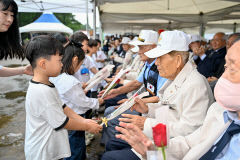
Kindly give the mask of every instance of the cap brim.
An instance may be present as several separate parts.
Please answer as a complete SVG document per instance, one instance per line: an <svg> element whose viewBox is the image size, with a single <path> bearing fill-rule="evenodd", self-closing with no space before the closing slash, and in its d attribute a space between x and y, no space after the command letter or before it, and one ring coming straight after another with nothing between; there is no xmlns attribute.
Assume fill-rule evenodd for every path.
<svg viewBox="0 0 240 160"><path fill-rule="evenodd" d="M137 46L142 45L151 45L155 43L141 42L143 41L135 40L137 41L132 41L128 43L131 45Z"/></svg>
<svg viewBox="0 0 240 160"><path fill-rule="evenodd" d="M161 46L157 46L157 47L149 51L144 53L147 57L152 58L156 58L164 55L172 51L173 50L166 50L162 49L162 47Z"/></svg>
<svg viewBox="0 0 240 160"><path fill-rule="evenodd" d="M139 47L137 46L136 46L130 50L135 53L139 51Z"/></svg>

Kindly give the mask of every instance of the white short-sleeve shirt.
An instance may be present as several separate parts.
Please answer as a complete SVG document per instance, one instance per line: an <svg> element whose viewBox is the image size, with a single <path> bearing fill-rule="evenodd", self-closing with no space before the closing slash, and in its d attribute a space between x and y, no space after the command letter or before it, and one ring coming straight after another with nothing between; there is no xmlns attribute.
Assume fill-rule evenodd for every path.
<svg viewBox="0 0 240 160"><path fill-rule="evenodd" d="M74 76L66 74L67 73L62 73L62 74L56 77L54 77L50 78L50 80L56 87L61 98L64 103L78 114L82 114L86 113L87 110L92 109L97 109L99 108L99 104L98 99L94 98L90 98L86 96L82 88L82 86L79 80L74 77Z"/></svg>
<svg viewBox="0 0 240 160"><path fill-rule="evenodd" d="M90 78L90 69L96 67L96 65L90 60L89 56L85 56L85 58L83 62L83 63L80 68L74 75L81 83L86 83Z"/></svg>
<svg viewBox="0 0 240 160"><path fill-rule="evenodd" d="M98 60L103 60L107 59L107 57L103 51L99 50L98 52L97 50L97 54L93 54L93 58L95 61ZM104 66L104 62L96 62L98 68L103 68Z"/></svg>
<svg viewBox="0 0 240 160"><path fill-rule="evenodd" d="M46 159L52 160L64 158L71 156L70 147L69 143L67 130L63 128L69 120L67 116L63 113L63 106L64 106L54 85L50 86L36 82L30 80L27 92L25 105L26 113L26 119L25 142L25 154L26 160L48 160Z"/></svg>

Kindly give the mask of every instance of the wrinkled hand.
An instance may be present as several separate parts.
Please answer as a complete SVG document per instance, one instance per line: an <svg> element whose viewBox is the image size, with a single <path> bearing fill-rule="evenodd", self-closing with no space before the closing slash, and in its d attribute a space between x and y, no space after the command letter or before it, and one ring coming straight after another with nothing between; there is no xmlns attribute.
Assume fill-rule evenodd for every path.
<svg viewBox="0 0 240 160"><path fill-rule="evenodd" d="M102 129L102 125L101 127L96 121L89 119L85 119L84 122L86 123L87 127L87 131L91 133L95 134L99 133Z"/></svg>
<svg viewBox="0 0 240 160"><path fill-rule="evenodd" d="M25 65L23 73L27 75L33 76L33 72L32 67L30 64L26 66Z"/></svg>
<svg viewBox="0 0 240 160"><path fill-rule="evenodd" d="M143 134L143 133L137 126L133 125L134 124L120 122L119 125L122 127L115 127L115 129L121 133L123 134L118 134L117 133L116 138L119 138L129 143L133 149L143 156L145 159L146 157L146 151L149 150L153 150L154 148L154 146L150 139L148 139L146 135Z"/></svg>
<svg viewBox="0 0 240 160"><path fill-rule="evenodd" d="M135 103L131 108L132 112L134 110L141 113L147 113L148 111L148 106L143 102L144 101L138 98L135 98Z"/></svg>
<svg viewBox="0 0 240 160"><path fill-rule="evenodd" d="M109 57L110 59L114 59L115 56L113 55Z"/></svg>
<svg viewBox="0 0 240 160"><path fill-rule="evenodd" d="M218 78L214 77L209 77L207 78L208 82L212 82L218 80Z"/></svg>
<svg viewBox="0 0 240 160"><path fill-rule="evenodd" d="M127 101L129 99L123 99L119 101L118 100L117 104L121 104Z"/></svg>
<svg viewBox="0 0 240 160"><path fill-rule="evenodd" d="M119 118L119 121L124 122L131 123L135 125L141 129L142 131L144 127L144 123L146 119L146 117L144 117L136 115L126 114L122 114L123 117L126 117L124 118Z"/></svg>
<svg viewBox="0 0 240 160"><path fill-rule="evenodd" d="M110 90L108 94L104 97L104 100L113 98L119 95L119 93L117 89L113 89L111 90Z"/></svg>
<svg viewBox="0 0 240 160"><path fill-rule="evenodd" d="M105 81L109 82L108 83L113 81L114 80L113 76L112 78L105 78Z"/></svg>

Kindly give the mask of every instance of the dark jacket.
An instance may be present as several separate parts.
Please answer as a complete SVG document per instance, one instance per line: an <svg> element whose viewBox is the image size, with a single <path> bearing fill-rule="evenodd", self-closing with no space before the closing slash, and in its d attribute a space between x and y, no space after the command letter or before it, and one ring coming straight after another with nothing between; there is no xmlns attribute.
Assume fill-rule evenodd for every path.
<svg viewBox="0 0 240 160"><path fill-rule="evenodd" d="M226 47L220 49L216 52L213 52L215 53L209 55L210 60L211 58L212 64L212 76L219 78L223 74L224 70L225 60L226 51Z"/></svg>

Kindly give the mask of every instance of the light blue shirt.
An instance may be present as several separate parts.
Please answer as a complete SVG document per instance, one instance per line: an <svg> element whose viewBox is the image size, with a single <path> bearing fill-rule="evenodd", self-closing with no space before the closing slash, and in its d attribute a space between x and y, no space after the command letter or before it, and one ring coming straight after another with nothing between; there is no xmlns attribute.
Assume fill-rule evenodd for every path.
<svg viewBox="0 0 240 160"><path fill-rule="evenodd" d="M202 61L206 58L207 55L205 54L203 54L200 58Z"/></svg>
<svg viewBox="0 0 240 160"><path fill-rule="evenodd" d="M143 77L144 75L146 80L148 76L148 73L153 64L155 63L156 59L150 64L147 62L145 62L145 64L140 73L137 79L137 81L141 82L139 83L144 83L144 79ZM167 79L164 78L158 75L157 87L157 91L161 90L160 89L164 83L165 83ZM157 97L158 96L158 92L157 93ZM145 69L145 67L146 68L146 72ZM145 70L145 74L144 73Z"/></svg>
<svg viewBox="0 0 240 160"><path fill-rule="evenodd" d="M0 65L0 70L4 67Z"/></svg>
<svg viewBox="0 0 240 160"><path fill-rule="evenodd" d="M216 160L239 160L240 158L240 133L234 135L233 136L230 141L223 150L217 157ZM240 121L236 112L225 111L223 114L225 123L229 121L230 120L236 122L234 123L240 125ZM215 142L217 143L221 138L221 137ZM224 131L223 135L225 133Z"/></svg>

